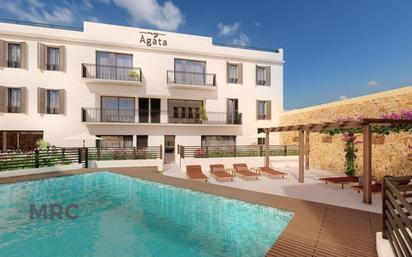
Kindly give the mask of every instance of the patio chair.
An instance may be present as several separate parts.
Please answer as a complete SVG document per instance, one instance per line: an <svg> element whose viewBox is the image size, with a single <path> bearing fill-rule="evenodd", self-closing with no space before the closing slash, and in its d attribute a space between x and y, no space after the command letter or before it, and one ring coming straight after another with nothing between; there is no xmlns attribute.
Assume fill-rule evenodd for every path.
<svg viewBox="0 0 412 257"><path fill-rule="evenodd" d="M246 164L242 163L240 164L233 164L233 166L235 170L235 174L241 178L245 180L257 180L258 178L258 174L254 172L251 172Z"/></svg>
<svg viewBox="0 0 412 257"><path fill-rule="evenodd" d="M220 182L226 182L235 180L233 175L229 173L230 169L225 169L225 168L223 164L211 164L210 167L210 175Z"/></svg>
<svg viewBox="0 0 412 257"><path fill-rule="evenodd" d="M289 174L282 172L281 172L270 167L259 167L258 169L262 175L264 175L270 178L275 178L279 177L283 178Z"/></svg>
<svg viewBox="0 0 412 257"><path fill-rule="evenodd" d="M205 182L207 182L208 178L205 174L203 174L202 170L200 165L187 165L186 168L186 172L187 178L188 176L190 180Z"/></svg>

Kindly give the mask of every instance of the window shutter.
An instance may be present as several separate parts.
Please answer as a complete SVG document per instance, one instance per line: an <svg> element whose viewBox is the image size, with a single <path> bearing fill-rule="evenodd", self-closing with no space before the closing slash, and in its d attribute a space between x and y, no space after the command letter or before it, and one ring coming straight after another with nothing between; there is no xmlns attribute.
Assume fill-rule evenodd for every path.
<svg viewBox="0 0 412 257"><path fill-rule="evenodd" d="M26 113L28 112L27 105L28 105L27 88L23 87L21 89L20 87L21 93L21 113Z"/></svg>
<svg viewBox="0 0 412 257"><path fill-rule="evenodd" d="M65 101L66 99L65 95L65 91L66 90L62 89L60 90L59 91L59 114L65 114L65 109L66 105Z"/></svg>
<svg viewBox="0 0 412 257"><path fill-rule="evenodd" d="M271 84L271 66L266 66L265 68L266 76L266 80L265 85L270 86Z"/></svg>
<svg viewBox="0 0 412 257"><path fill-rule="evenodd" d="M227 83L230 83L229 78L230 78L229 75L229 62L226 62L226 71L227 79Z"/></svg>
<svg viewBox="0 0 412 257"><path fill-rule="evenodd" d="M21 67L24 69L28 69L28 47L26 42L21 42Z"/></svg>
<svg viewBox="0 0 412 257"><path fill-rule="evenodd" d="M258 85L258 67L256 64L255 69L255 84Z"/></svg>
<svg viewBox="0 0 412 257"><path fill-rule="evenodd" d="M5 41L1 40L0 41L0 67L4 67L6 63L6 51L7 53L6 49L7 45Z"/></svg>
<svg viewBox="0 0 412 257"><path fill-rule="evenodd" d="M38 95L37 93L38 100L37 98L38 104L38 113L42 114L46 113L46 108L47 94L47 90L43 88L38 88Z"/></svg>
<svg viewBox="0 0 412 257"><path fill-rule="evenodd" d="M271 101L266 101L266 118L267 120L271 120Z"/></svg>
<svg viewBox="0 0 412 257"><path fill-rule="evenodd" d="M259 110L259 100L257 100L256 103L256 118L259 119L260 119Z"/></svg>
<svg viewBox="0 0 412 257"><path fill-rule="evenodd" d="M65 46L60 46L59 49L59 56L60 54L59 58L60 64L59 62L60 67L60 71L61 71L65 72L66 70L66 53L65 49L66 50Z"/></svg>
<svg viewBox="0 0 412 257"><path fill-rule="evenodd" d="M38 43L38 68L42 70L45 70L46 68L46 46L44 44Z"/></svg>
<svg viewBox="0 0 412 257"><path fill-rule="evenodd" d="M244 64L240 63L238 65L238 84L243 84L243 65Z"/></svg>
<svg viewBox="0 0 412 257"><path fill-rule="evenodd" d="M8 88L3 86L0 86L0 113L8 111L7 110L7 100Z"/></svg>

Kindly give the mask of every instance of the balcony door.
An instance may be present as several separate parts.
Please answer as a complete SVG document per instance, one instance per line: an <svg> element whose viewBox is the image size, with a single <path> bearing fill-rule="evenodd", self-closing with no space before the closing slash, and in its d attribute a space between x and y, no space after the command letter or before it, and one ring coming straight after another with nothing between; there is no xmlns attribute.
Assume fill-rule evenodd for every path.
<svg viewBox="0 0 412 257"><path fill-rule="evenodd" d="M227 99L227 124L237 124L238 122L238 112L239 114L238 107L238 99Z"/></svg>
<svg viewBox="0 0 412 257"><path fill-rule="evenodd" d="M105 96L101 96L101 118L102 122L122 122L131 123L135 122L135 99L131 97L121 97Z"/></svg>
<svg viewBox="0 0 412 257"><path fill-rule="evenodd" d="M180 123L189 124L200 123L200 108L204 103L200 100L182 100L168 99L168 117L169 123Z"/></svg>
<svg viewBox="0 0 412 257"><path fill-rule="evenodd" d="M176 85L177 84L200 85L206 85L206 62L202 61L198 61L179 59L174 59L174 68L175 72L174 77Z"/></svg>
<svg viewBox="0 0 412 257"><path fill-rule="evenodd" d="M139 119L139 123L160 123L161 111L161 100L158 98L139 98L138 107Z"/></svg>
<svg viewBox="0 0 412 257"><path fill-rule="evenodd" d="M102 79L115 80L129 80L129 73L133 66L133 55L128 54L124 54L96 51L96 78Z"/></svg>

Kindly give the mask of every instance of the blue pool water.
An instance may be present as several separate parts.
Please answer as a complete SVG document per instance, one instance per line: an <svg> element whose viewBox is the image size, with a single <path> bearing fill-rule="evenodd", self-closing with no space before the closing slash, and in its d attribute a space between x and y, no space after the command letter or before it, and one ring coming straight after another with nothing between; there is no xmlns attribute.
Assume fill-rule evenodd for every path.
<svg viewBox="0 0 412 257"><path fill-rule="evenodd" d="M244 256L251 257L264 255L282 232L292 217L293 213L222 197L202 193L106 172L94 173L13 184L0 186L0 256L39 256L43 257L54 256L166 256L171 257L180 256ZM72 209L70 213L80 216L74 220L66 218L50 220L38 219L30 219L30 204L36 204L39 209L41 204L79 205L79 209Z"/></svg>

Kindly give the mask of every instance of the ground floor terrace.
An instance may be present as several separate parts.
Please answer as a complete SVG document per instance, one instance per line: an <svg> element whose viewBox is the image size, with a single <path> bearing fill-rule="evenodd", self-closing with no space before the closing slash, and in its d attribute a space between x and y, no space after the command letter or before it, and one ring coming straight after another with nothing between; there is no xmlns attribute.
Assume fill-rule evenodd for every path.
<svg viewBox="0 0 412 257"><path fill-rule="evenodd" d="M250 187L237 188L236 183L242 182L228 182L223 185L216 183L211 179L211 183L194 182L184 178L161 174L153 167L139 168L104 168L104 170L129 176L179 187L212 194L286 210L293 211L295 215L282 234L267 253L267 256L377 256L376 249L376 232L381 231L381 214L351 208L347 208L323 203L299 199L294 195L286 196L273 194L277 191L269 192L261 192L257 188L278 188L281 182L294 188L291 183L295 174L291 172L288 180L270 180L263 179L256 181L248 181ZM102 170L103 169L82 169L22 176L16 177L0 178L0 184L77 174ZM316 187L322 187L326 190L333 190L342 194L344 192L338 188L330 188L325 185L316 185ZM306 193L310 195L311 189L316 196L315 185L309 184ZM262 183L253 189L253 183ZM306 188L301 183L299 187Z"/></svg>

